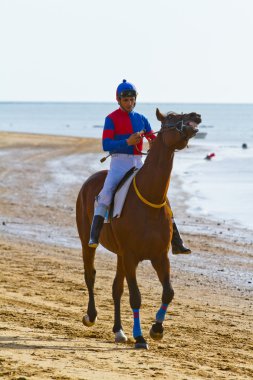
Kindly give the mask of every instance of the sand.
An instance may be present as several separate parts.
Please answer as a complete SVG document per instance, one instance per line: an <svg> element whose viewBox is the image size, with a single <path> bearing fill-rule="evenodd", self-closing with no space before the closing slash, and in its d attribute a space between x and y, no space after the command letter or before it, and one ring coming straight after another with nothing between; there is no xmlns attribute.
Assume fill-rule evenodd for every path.
<svg viewBox="0 0 253 380"><path fill-rule="evenodd" d="M0 282L1 286L0 299L0 378L7 379L148 379L253 379L253 307L252 290L253 254L252 241L248 240L249 233L237 227L187 215L184 202L186 195L181 192L171 200L185 242L194 252L189 256L174 256L170 254L175 298L170 306L165 323L165 335L163 341L155 342L147 336L161 300L161 287L149 262L142 263L138 270L138 279L142 296L141 320L144 335L148 338L149 350L135 350L131 336L132 326L132 315L128 299L128 290L126 286L122 302L122 316L124 329L129 339L128 344L115 344L112 331L113 319L113 305L111 295L111 287L115 272L116 259L114 255L100 247L96 257L97 280L95 289L98 312L98 323L90 329L82 325L82 316L86 310L88 297L83 278L83 268L80 246L75 225L75 202L77 194L84 180L99 167L99 158L104 157L97 139L88 139L0 132ZM180 189L180 179L175 178L174 182Z"/></svg>

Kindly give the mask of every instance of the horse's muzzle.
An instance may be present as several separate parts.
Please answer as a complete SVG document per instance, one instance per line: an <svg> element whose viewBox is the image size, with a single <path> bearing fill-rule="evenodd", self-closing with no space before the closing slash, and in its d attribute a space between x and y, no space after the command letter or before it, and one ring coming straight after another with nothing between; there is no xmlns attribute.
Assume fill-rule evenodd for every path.
<svg viewBox="0 0 253 380"><path fill-rule="evenodd" d="M190 138L196 135L199 130L197 130L199 129L190 125L185 125L183 128L183 130L184 134L188 136Z"/></svg>

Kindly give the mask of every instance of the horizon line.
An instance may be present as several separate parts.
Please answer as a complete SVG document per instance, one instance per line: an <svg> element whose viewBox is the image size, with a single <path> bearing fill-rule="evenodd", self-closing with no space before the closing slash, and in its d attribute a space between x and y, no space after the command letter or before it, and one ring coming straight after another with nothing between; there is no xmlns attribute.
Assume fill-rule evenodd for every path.
<svg viewBox="0 0 253 380"><path fill-rule="evenodd" d="M50 103L55 104L82 104L86 103L91 104L111 104L118 103L115 101L95 101L73 100L63 100L65 101L57 100L0 100L0 104L11 104L15 103L15 104L19 103L40 104ZM193 104L214 105L253 105L253 102L200 102L192 101L194 102L176 101L171 102L169 101L138 101L137 105L140 104Z"/></svg>

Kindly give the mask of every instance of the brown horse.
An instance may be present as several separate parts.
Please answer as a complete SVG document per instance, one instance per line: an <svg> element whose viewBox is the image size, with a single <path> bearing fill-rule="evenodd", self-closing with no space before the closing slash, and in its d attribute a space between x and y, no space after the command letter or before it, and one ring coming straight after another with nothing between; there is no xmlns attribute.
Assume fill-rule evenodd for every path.
<svg viewBox="0 0 253 380"><path fill-rule="evenodd" d="M166 199L175 150L180 150L186 147L189 139L197 133L196 127L201 121L201 116L195 113L185 114L178 114L174 113L162 114L157 108L156 113L157 118L161 123L161 128L156 138L153 142L149 153L144 164L135 177L135 181L131 184L122 213L120 218L116 218L103 226L100 237L100 243L109 250L117 254L117 269L112 290L115 310L113 330L116 342L123 342L127 340L122 328L120 310L120 302L123 291L125 276L129 288L130 304L134 314L133 334L136 348L148 348L147 343L142 334L139 317L139 311L141 304L141 297L136 278L136 270L139 262L143 260L150 260L163 287L162 298L162 305L156 315L156 322L151 326L150 335L153 339L161 339L163 335L163 323L167 307L173 298L174 294L170 279L170 265L168 255L172 234L171 211ZM86 326L92 326L96 321L97 314L94 297L95 269L94 265L95 249L88 247L95 197L101 190L108 171L104 170L96 173L87 179L80 191L77 199L76 210L77 227L82 246L85 280L89 294L87 313L82 320Z"/></svg>

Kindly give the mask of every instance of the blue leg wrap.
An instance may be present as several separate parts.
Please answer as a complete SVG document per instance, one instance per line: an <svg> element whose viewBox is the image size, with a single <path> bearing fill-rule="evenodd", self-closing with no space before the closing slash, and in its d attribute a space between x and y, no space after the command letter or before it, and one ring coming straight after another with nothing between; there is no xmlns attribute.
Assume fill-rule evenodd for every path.
<svg viewBox="0 0 253 380"><path fill-rule="evenodd" d="M157 322L162 323L164 321L166 312L168 307L168 304L162 304L156 315L156 320Z"/></svg>
<svg viewBox="0 0 253 380"><path fill-rule="evenodd" d="M133 329L133 337L135 338L139 336L142 336L141 326L140 324L139 309L133 309L134 324Z"/></svg>

